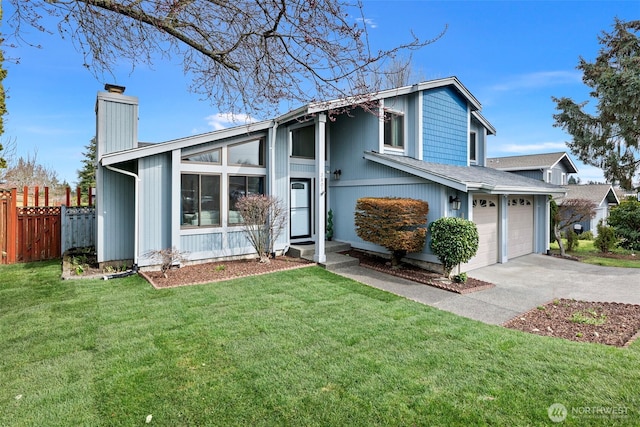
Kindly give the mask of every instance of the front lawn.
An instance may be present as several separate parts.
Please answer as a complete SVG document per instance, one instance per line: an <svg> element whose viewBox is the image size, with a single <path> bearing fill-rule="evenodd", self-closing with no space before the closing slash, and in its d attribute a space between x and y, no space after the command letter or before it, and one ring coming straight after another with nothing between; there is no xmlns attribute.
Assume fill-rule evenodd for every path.
<svg viewBox="0 0 640 427"><path fill-rule="evenodd" d="M615 248L608 254L603 254L594 246L594 242L589 240L579 240L579 246L572 251L567 251L566 253L577 258L582 262L590 264L613 267L636 268L640 268L640 254L635 254L631 251L620 248ZM550 249L554 252L559 253L559 247L557 242L550 243ZM566 248L566 240L563 240Z"/></svg>
<svg viewBox="0 0 640 427"><path fill-rule="evenodd" d="M640 343L625 349L540 337L472 321L380 291L314 267L213 284L156 290L137 277L107 281L60 281L58 262L0 267L0 426L142 426L151 414L149 425L177 426L230 425L354 426L387 425L549 425L548 407L561 402L568 412L564 425L638 425L639 415Z"/></svg>

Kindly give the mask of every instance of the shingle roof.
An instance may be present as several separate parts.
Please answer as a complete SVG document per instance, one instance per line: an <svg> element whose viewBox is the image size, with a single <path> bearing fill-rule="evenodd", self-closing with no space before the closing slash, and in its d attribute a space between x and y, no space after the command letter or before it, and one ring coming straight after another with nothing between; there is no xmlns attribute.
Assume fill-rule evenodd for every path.
<svg viewBox="0 0 640 427"><path fill-rule="evenodd" d="M608 203L612 203L619 204L619 200L613 188L610 184L590 184L586 185L570 185L566 186L567 192L566 197L559 199L559 204L564 199L584 199L592 201L599 206L605 199L608 199Z"/></svg>
<svg viewBox="0 0 640 427"><path fill-rule="evenodd" d="M487 166L496 169L508 171L521 170L544 169L551 168L561 161L564 162L568 173L578 173L577 168L565 152L557 152L553 153L547 153L516 156L497 157L493 158L487 158Z"/></svg>
<svg viewBox="0 0 640 427"><path fill-rule="evenodd" d="M476 166L459 166L427 162L404 156L393 155L374 152L365 152L365 158L440 183L462 191L479 190L499 194L549 194L560 195L566 191L563 187L491 168Z"/></svg>

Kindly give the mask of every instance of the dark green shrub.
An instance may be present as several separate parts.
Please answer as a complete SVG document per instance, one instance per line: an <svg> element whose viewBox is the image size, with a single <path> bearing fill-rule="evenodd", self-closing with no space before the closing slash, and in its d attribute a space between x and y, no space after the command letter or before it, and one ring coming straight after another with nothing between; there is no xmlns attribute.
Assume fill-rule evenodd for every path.
<svg viewBox="0 0 640 427"><path fill-rule="evenodd" d="M567 243L567 248L566 246L567 251L573 251L573 250L578 248L579 244L578 236L573 229L568 229L565 234L566 235Z"/></svg>
<svg viewBox="0 0 640 427"><path fill-rule="evenodd" d="M326 235L326 240L331 241L333 237L334 232L333 225L333 211L330 209L327 214Z"/></svg>
<svg viewBox="0 0 640 427"><path fill-rule="evenodd" d="M550 201L550 224L549 222L550 228L550 243L555 243L556 241L556 237L554 231L554 227L556 222L557 216L558 206L556 202L552 199Z"/></svg>
<svg viewBox="0 0 640 427"><path fill-rule="evenodd" d="M384 247L392 253L392 263L394 267L400 264L401 259L408 253L422 251L426 240L426 228L428 208L428 204L421 200L402 198L361 198L357 200L355 216L356 233L362 239Z"/></svg>
<svg viewBox="0 0 640 427"><path fill-rule="evenodd" d="M616 236L620 239L619 246L629 250L640 251L640 202L633 199L626 199L617 206L611 209L608 220L608 224L615 229Z"/></svg>
<svg viewBox="0 0 640 427"><path fill-rule="evenodd" d="M605 225L601 219L597 226L598 235L594 241L594 245L600 252L605 253L609 252L610 250L614 248L617 242L617 239L615 231L612 227Z"/></svg>
<svg viewBox="0 0 640 427"><path fill-rule="evenodd" d="M453 277L453 280L457 283L466 283L468 279L468 276L466 272L461 272L463 273L458 274Z"/></svg>
<svg viewBox="0 0 640 427"><path fill-rule="evenodd" d="M450 217L443 217L431 223L429 227L431 234L431 248L433 252L439 259L443 266L445 276L450 277L452 269L461 263L469 261L477 252L479 241L479 237L476 225L471 221L460 218Z"/></svg>

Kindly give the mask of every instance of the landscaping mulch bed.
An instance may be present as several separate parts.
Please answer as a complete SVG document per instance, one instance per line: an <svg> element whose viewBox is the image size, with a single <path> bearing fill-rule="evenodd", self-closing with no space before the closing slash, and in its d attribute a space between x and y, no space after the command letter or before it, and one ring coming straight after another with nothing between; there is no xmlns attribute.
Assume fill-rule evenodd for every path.
<svg viewBox="0 0 640 427"><path fill-rule="evenodd" d="M393 268L389 260L385 258L361 251L352 249L341 253L358 258L361 266L385 273L391 275L456 293L463 294L480 291L494 287L494 284L469 277L465 283L459 283L445 279L441 275L410 264L403 263L399 268Z"/></svg>
<svg viewBox="0 0 640 427"><path fill-rule="evenodd" d="M504 324L505 327L539 335L557 337L580 342L597 343L621 347L627 346L638 337L640 330L640 305L605 302L589 302L566 299L558 299L533 309L512 319Z"/></svg>
<svg viewBox="0 0 640 427"><path fill-rule="evenodd" d="M162 271L145 271L139 273L156 288L167 288L188 285L209 283L263 274L315 265L311 262L303 259L284 256L279 256L266 263L261 263L256 259L235 260L205 263L189 265L169 270L164 278Z"/></svg>

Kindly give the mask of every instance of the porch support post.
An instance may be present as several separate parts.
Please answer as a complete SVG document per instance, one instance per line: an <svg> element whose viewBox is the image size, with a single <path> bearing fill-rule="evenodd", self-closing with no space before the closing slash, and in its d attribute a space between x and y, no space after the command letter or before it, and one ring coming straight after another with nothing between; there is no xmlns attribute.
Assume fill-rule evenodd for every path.
<svg viewBox="0 0 640 427"><path fill-rule="evenodd" d="M326 220L325 216L326 206L325 163L325 139L326 115L323 113L316 115L315 122L315 204L316 214L314 215L315 219L316 238L315 247L315 253L313 259L315 263L322 263L326 262L325 246Z"/></svg>

